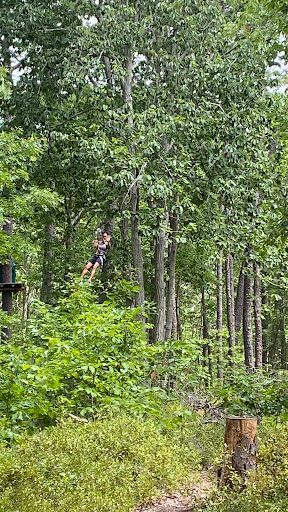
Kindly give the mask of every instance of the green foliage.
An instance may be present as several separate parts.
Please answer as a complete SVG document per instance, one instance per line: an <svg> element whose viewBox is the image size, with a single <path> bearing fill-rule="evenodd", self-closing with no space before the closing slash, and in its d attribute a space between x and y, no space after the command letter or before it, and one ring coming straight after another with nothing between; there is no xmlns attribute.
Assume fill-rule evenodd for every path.
<svg viewBox="0 0 288 512"><path fill-rule="evenodd" d="M56 278L61 281L63 239L67 246L68 259L76 266L79 262L73 259L77 247L76 232L81 221L87 226L93 217L102 220L115 217L118 230L123 214L124 198L128 198L135 176L139 178L139 220L147 275L151 274L151 238L157 237L162 220L164 201L169 211L179 211L180 227L177 239L181 245L195 233L205 243L215 232L213 222L204 237L202 229L208 216L210 221L223 198L236 204L242 195L246 206L251 203L251 178L255 177L257 185L267 159L267 140L261 136L268 131L266 116L267 105L265 68L266 48L270 44L265 31L260 45L239 23L240 6L235 1L230 9L224 9L218 1L179 1L174 3L146 0L137 4L131 2L107 1L104 6L81 0L74 7L70 1L48 2L37 5L33 1L5 2L0 12L7 23L3 28L3 36L14 57L25 55L20 67L22 73L13 90L8 111L13 110L13 124L22 127L27 135L34 132L47 139L47 150L34 170L33 181L39 186L52 185L63 200L56 212L53 208L47 211L47 217L38 216L39 225L55 222ZM132 97L127 104L125 88L131 53ZM122 240L121 253L130 258L131 244ZM146 287L148 302L153 296L148 277ZM180 273L191 274L181 262L179 257ZM133 127L128 128L128 117L133 117ZM151 198L154 203L153 209L146 207ZM197 225L194 218L195 210L204 204L197 212ZM180 197L175 206L174 199L176 193ZM164 150L166 138L170 151ZM250 228L245 221L246 235ZM7 4L11 14L7 18Z"/></svg>
<svg viewBox="0 0 288 512"><path fill-rule="evenodd" d="M232 414L241 415L256 415L260 416L281 415L284 419L288 415L288 378L286 371L275 373L264 371L258 371L253 374L248 374L244 368L238 368L238 371L233 373L230 377L226 375L226 381L218 387L215 386L212 394L217 397L220 402L222 407Z"/></svg>
<svg viewBox="0 0 288 512"><path fill-rule="evenodd" d="M172 444L174 437L177 438L180 443L187 448L187 451L193 453L196 448L198 454L200 463L203 468L209 468L218 469L222 459L224 434L224 424L207 420L199 415L194 415L188 416L185 410L181 410L178 405L180 420L178 423L178 428L174 427L173 437L167 428L165 431L170 435ZM171 417L175 416L175 412L171 407L167 409L166 414L170 414Z"/></svg>
<svg viewBox="0 0 288 512"><path fill-rule="evenodd" d="M84 416L95 416L100 407L108 407L119 404L133 392L133 388L145 374L147 370L146 342L141 322L136 321L139 310L122 308L111 302L99 304L93 292L77 287L73 291L63 298L55 308L35 303L34 317L29 323L24 333L20 333L18 340L0 345L0 355L2 371L0 378L0 404L4 436L13 436L23 428L31 429L49 424L56 416L68 410Z"/></svg>
<svg viewBox="0 0 288 512"><path fill-rule="evenodd" d="M51 512L57 510L78 512L83 511L90 512L128 512L140 504L159 495L162 490L170 490L184 483L190 471L197 468L199 461L199 455L196 449L187 449L175 435L172 442L168 435L161 434L153 422L148 420L137 419L127 415L112 415L106 419L80 426L69 421L63 422L58 426L34 436L15 449L1 449L0 462L0 510L26 512L40 510L44 512Z"/></svg>
<svg viewBox="0 0 288 512"><path fill-rule="evenodd" d="M274 51L281 52L285 51L287 57L287 42L285 36L288 31L287 12L288 14L287 4L286 0L248 0L245 7L244 14L244 20L248 18L248 19L252 24L253 29L259 28L268 25L271 31L273 30L278 32L279 38L278 43L275 44Z"/></svg>
<svg viewBox="0 0 288 512"><path fill-rule="evenodd" d="M179 390L190 390L194 388L198 381L201 370L195 362L199 353L199 339L194 339L190 337L185 337L180 340L174 339L156 343L151 349L153 352L154 358L151 362L151 368L156 374L155 382L160 383L164 387L173 388L176 384Z"/></svg>
<svg viewBox="0 0 288 512"><path fill-rule="evenodd" d="M27 164L36 160L41 150L41 146L39 142L35 137L31 137L28 139L24 139L21 132L15 130L7 133L5 132L0 133L0 191L2 191L4 187L11 190L15 190L15 186L20 180L24 181L28 181Z"/></svg>
<svg viewBox="0 0 288 512"><path fill-rule="evenodd" d="M4 188L10 190L14 190L17 183L21 186L23 182L28 180L27 165L32 162L35 162L41 151L42 144L33 136L27 139L23 137L22 131L18 129L7 132L0 130L0 194ZM11 86L8 80L8 73L4 67L0 67L0 109L1 115L11 91Z"/></svg>
<svg viewBox="0 0 288 512"><path fill-rule="evenodd" d="M2 102L8 99L11 92L11 88L9 84L8 78L8 74L6 69L2 66L1 68L0 66L0 107L2 104Z"/></svg>

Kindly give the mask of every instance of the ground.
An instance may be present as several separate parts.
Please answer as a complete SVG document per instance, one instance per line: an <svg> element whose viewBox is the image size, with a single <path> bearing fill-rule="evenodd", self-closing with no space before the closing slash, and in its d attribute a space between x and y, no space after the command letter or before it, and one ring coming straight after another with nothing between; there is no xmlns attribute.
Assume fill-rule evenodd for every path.
<svg viewBox="0 0 288 512"><path fill-rule="evenodd" d="M137 512L193 512L195 509L195 505L200 502L209 495L212 489L215 488L216 482L216 475L211 471L202 471L199 476L199 480L195 483L195 477L193 482L186 493L175 493L172 495L166 496L154 503L148 506L137 509Z"/></svg>

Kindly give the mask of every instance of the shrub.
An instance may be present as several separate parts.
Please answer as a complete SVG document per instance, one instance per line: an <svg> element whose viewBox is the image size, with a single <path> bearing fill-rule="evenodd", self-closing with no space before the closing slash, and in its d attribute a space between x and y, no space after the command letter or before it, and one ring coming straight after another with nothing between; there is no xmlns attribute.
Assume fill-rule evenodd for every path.
<svg viewBox="0 0 288 512"><path fill-rule="evenodd" d="M27 432L31 433L52 425L69 412L95 420L103 410L126 408L130 414L156 418L162 429L173 427L184 420L190 413L179 407L179 391L169 388L163 389L156 385L151 386L150 373L155 367L161 381L171 374L184 387L193 376L187 372L191 358L187 342L182 348L180 342L173 341L161 344L147 345L143 329L143 324L137 320L138 309L126 308L118 304L115 299L99 304L92 289L72 287L72 290L66 290L58 305L53 307L40 303L34 303L34 315L23 332L8 342L0 345L0 438L13 442ZM166 412L166 406L174 400L174 408ZM204 446L210 445L207 438ZM211 457L209 449L206 457Z"/></svg>
<svg viewBox="0 0 288 512"><path fill-rule="evenodd" d="M227 377L227 379L223 386L219 385L210 392L220 399L222 407L228 410L230 413L238 415L249 414L261 416L280 415L284 418L288 413L288 375L287 371L282 371L275 374L258 371L252 374L248 374L245 369L240 367L235 373Z"/></svg>
<svg viewBox="0 0 288 512"><path fill-rule="evenodd" d="M198 468L200 456L195 447L185 445L177 436L175 432L170 436L161 432L152 421L133 418L123 414L82 425L67 421L31 437L24 443L16 448L2 448L0 460L0 510L7 512L54 512L58 510L62 512L128 512L139 504L159 495L164 490L174 489L184 482L192 468Z"/></svg>
<svg viewBox="0 0 288 512"><path fill-rule="evenodd" d="M142 325L137 319L138 309L122 308L110 301L100 304L96 302L92 291L77 289L62 299L57 307L50 307L41 303L37 305L34 318L29 323L25 333L0 346L0 362L1 366L0 385L0 410L2 430L2 438L11 438L25 430L32 431L50 424L57 418L68 411L85 416L95 416L100 408L120 404L123 399L134 394L133 388L148 371L146 357L147 348Z"/></svg>

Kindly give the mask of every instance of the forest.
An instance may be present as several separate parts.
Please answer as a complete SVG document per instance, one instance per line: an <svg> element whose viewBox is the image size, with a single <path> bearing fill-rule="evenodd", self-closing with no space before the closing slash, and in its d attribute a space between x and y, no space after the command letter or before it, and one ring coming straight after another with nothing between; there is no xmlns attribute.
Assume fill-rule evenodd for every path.
<svg viewBox="0 0 288 512"><path fill-rule="evenodd" d="M288 3L283 0L0 0L0 494L0 512L137 512L176 492L187 496L199 481L208 482L208 489L191 503L188 511L227 512L288 511L288 78ZM257 470L243 480L236 473L226 488L219 486L216 473L223 461L225 418L229 415L258 418Z"/></svg>

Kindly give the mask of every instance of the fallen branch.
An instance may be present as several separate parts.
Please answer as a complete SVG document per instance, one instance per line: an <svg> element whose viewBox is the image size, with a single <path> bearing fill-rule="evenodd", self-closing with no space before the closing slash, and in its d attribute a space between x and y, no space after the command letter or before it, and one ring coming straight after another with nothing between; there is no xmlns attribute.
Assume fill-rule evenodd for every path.
<svg viewBox="0 0 288 512"><path fill-rule="evenodd" d="M88 420L85 418L81 418L77 416L70 413L68 413L68 416L75 421L79 422L80 423L88 423Z"/></svg>

